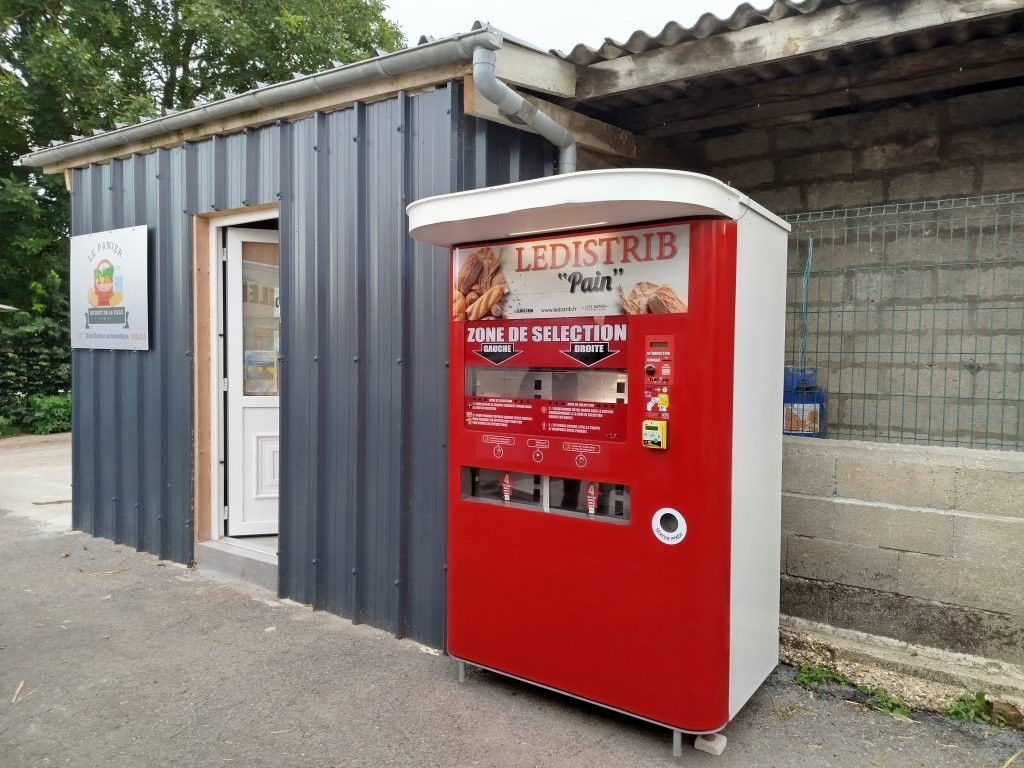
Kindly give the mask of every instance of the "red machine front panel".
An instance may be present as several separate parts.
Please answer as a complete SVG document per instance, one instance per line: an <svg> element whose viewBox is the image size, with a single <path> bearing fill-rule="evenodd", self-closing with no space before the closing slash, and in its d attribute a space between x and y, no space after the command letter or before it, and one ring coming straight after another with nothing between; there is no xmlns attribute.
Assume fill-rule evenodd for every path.
<svg viewBox="0 0 1024 768"><path fill-rule="evenodd" d="M696 220L633 230L560 236L559 242L474 245L485 256L483 269L453 270L454 294L451 349L447 647L451 655L683 730L716 730L728 721L728 681L733 337L736 254L735 224L725 220ZM534 308L558 315L558 300L524 299L538 275L496 277L493 258L500 254L508 270L555 268L570 304L608 297L611 273L622 292L599 313L529 317ZM667 269L685 270L668 297L646 275L668 275ZM659 510L676 509L682 520L656 532ZM489 297L505 297L499 308L472 305ZM665 227L687 239L667 240ZM672 252L676 241L688 259ZM591 296L580 296L587 279Z"/></svg>

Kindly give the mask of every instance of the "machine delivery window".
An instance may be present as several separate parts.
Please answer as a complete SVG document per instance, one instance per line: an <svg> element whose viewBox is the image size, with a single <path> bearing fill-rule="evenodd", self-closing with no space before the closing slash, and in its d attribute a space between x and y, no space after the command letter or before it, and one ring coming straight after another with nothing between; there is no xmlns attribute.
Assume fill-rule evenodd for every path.
<svg viewBox="0 0 1024 768"><path fill-rule="evenodd" d="M485 502L529 508L541 511L624 521L629 520L630 495L628 486L581 479L546 476L472 467L466 467L462 473L462 497Z"/></svg>
<svg viewBox="0 0 1024 768"><path fill-rule="evenodd" d="M466 370L466 395L472 397L531 399L609 403L627 403L627 378L625 370L609 370L534 368L506 368L470 366Z"/></svg>

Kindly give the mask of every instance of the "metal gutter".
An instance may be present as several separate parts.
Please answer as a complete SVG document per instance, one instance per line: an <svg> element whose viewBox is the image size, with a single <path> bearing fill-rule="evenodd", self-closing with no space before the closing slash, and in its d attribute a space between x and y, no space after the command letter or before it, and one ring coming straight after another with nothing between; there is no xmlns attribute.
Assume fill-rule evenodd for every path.
<svg viewBox="0 0 1024 768"><path fill-rule="evenodd" d="M365 82L391 77L420 69L472 59L474 50L495 51L503 46L503 35L489 26L367 60L342 66L316 74L299 76L289 81L258 88L245 93L156 118L140 118L140 123L38 150L23 156L20 163L32 167L50 166L98 151L113 149L131 143L150 139L209 122Z"/></svg>
<svg viewBox="0 0 1024 768"><path fill-rule="evenodd" d="M526 125L559 148L559 160L558 175L577 171L577 143L569 131L496 77L495 73L496 59L494 50L481 46L473 51L473 77L475 85L481 95L496 105L500 113L513 122Z"/></svg>

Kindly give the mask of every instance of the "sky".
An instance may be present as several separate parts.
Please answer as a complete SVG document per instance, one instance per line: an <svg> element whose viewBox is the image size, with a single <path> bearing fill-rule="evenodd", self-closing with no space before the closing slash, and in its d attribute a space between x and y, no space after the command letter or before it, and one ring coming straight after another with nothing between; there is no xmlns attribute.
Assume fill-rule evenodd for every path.
<svg viewBox="0 0 1024 768"><path fill-rule="evenodd" d="M742 0L641 0L632 3L627 0L506 0L500 3L463 0L384 0L388 7L385 15L400 26L409 44L415 44L422 34L438 38L469 30L475 20L487 21L504 32L544 49L557 49L567 53L580 41L596 49L607 37L624 42L637 28L656 36L668 21L674 20L686 26L692 25L705 11L722 18L730 16ZM771 0L751 0L750 4L759 9L771 6Z"/></svg>

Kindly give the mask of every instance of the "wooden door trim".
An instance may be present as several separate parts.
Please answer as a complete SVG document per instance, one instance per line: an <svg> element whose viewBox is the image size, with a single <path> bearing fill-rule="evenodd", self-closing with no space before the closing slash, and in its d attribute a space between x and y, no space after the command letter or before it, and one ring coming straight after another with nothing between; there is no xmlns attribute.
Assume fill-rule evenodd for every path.
<svg viewBox="0 0 1024 768"><path fill-rule="evenodd" d="M218 249L212 244L212 237L223 227L248 224L269 219L279 218L279 206L274 203L195 215L192 222L193 286L193 461L193 543L215 538L213 529L215 494L219 492L216 440L219 434L220 407L215 398L218 361L213 337L215 331L214 312L219 308L219 297L214 293L219 257Z"/></svg>

